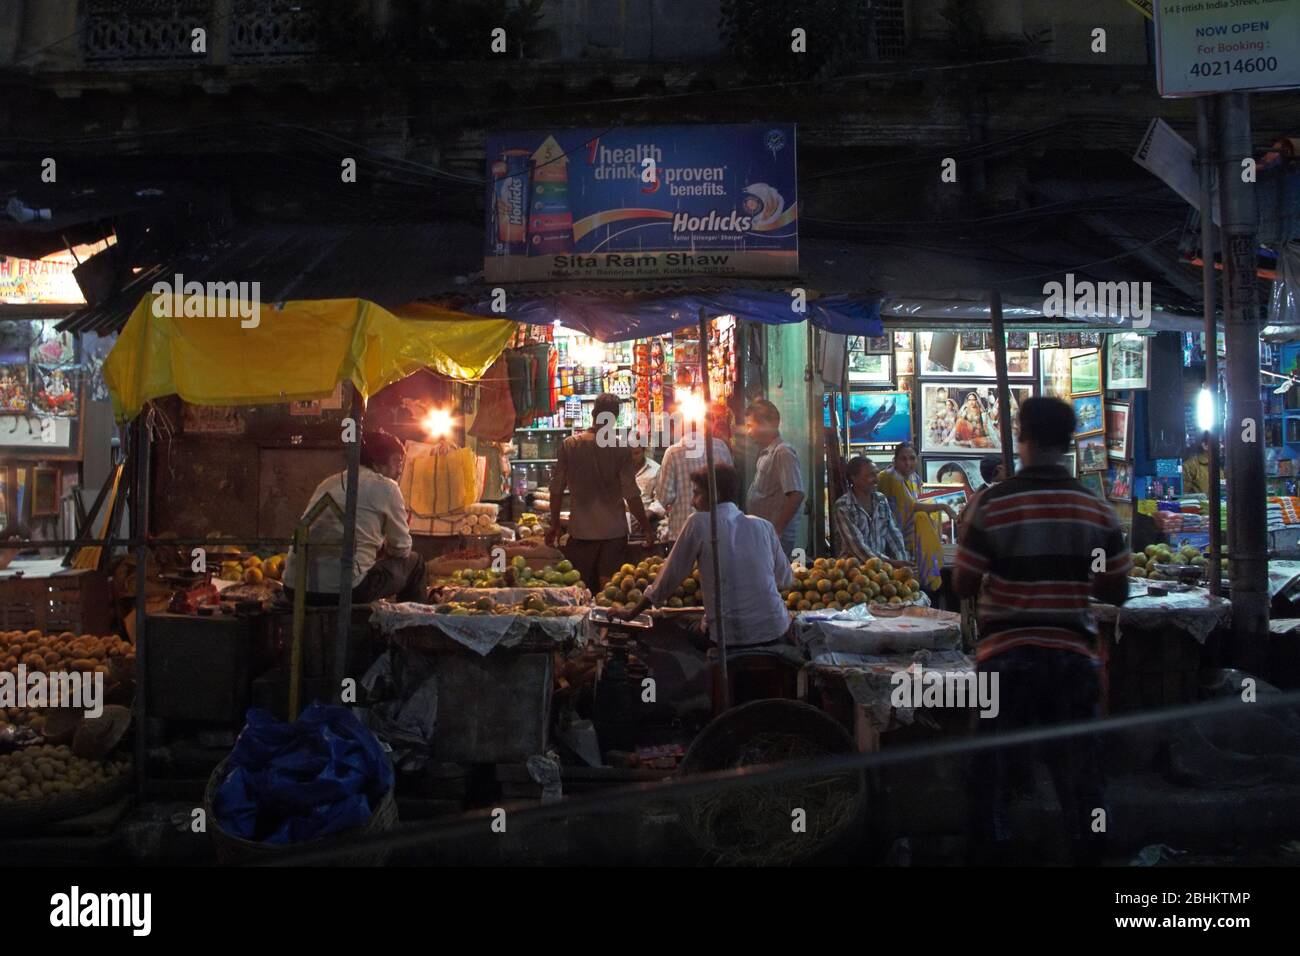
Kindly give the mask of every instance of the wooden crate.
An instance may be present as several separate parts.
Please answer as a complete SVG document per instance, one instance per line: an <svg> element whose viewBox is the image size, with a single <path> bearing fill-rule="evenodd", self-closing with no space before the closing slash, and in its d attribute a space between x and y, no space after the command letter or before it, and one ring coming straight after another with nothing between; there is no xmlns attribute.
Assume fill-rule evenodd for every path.
<svg viewBox="0 0 1300 956"><path fill-rule="evenodd" d="M0 630L37 630L47 634L68 631L75 633L106 634L112 630L112 614L108 580L104 575L94 570L77 569L64 571L48 576L16 576L0 579Z"/></svg>

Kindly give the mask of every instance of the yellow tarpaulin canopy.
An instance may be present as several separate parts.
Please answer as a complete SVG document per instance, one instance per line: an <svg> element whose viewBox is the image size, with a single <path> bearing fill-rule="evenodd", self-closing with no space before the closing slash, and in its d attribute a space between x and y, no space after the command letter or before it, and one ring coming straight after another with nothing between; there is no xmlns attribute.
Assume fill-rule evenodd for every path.
<svg viewBox="0 0 1300 956"><path fill-rule="evenodd" d="M139 413L146 401L172 394L200 405L249 405L328 398L340 381L351 381L365 397L423 367L460 380L478 379L496 359L514 332L516 323L455 312L430 305L414 304L393 312L361 299L294 301L261 307L255 319L228 315L218 300L202 300L204 315L156 316L152 293L139 302L106 360L103 370L118 420L125 423Z"/></svg>

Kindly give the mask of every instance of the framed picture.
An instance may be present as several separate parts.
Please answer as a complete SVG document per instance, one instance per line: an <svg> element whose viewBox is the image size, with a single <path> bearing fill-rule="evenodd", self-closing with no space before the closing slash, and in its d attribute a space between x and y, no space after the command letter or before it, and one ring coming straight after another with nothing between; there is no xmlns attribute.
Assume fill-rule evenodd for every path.
<svg viewBox="0 0 1300 956"><path fill-rule="evenodd" d="M1009 351L1017 351L1026 350L1030 348L1029 332L1006 332L1006 346Z"/></svg>
<svg viewBox="0 0 1300 956"><path fill-rule="evenodd" d="M959 336L951 371L930 361L929 352L934 333L918 332L921 356L918 372L925 377L978 378L996 378L994 351L987 349L973 351L965 350ZM1007 351L1008 376L1014 378L1025 378L1034 376L1032 352L1027 349ZM964 336L971 333L960 333Z"/></svg>
<svg viewBox="0 0 1300 956"><path fill-rule="evenodd" d="M48 367L33 364L31 368L31 409L42 415L70 418L78 417L79 411L80 373L77 368Z"/></svg>
<svg viewBox="0 0 1300 956"><path fill-rule="evenodd" d="M1076 451L1078 462L1078 471L1080 475L1090 472L1104 472L1107 467L1107 454L1104 434L1098 434L1077 439Z"/></svg>
<svg viewBox="0 0 1300 956"><path fill-rule="evenodd" d="M1059 333L1059 347L1071 349L1081 347L1081 341L1079 333L1074 332L1068 333Z"/></svg>
<svg viewBox="0 0 1300 956"><path fill-rule="evenodd" d="M1149 387L1149 341L1147 337L1130 333L1110 335L1106 353L1106 378L1108 387L1115 390L1126 389L1144 389Z"/></svg>
<svg viewBox="0 0 1300 956"><path fill-rule="evenodd" d="M876 337L865 337L864 341L865 345L864 352L869 355L887 355L892 351L891 336L887 334Z"/></svg>
<svg viewBox="0 0 1300 956"><path fill-rule="evenodd" d="M1133 489L1133 464L1129 462L1112 462L1107 472L1107 498L1126 501L1132 499Z"/></svg>
<svg viewBox="0 0 1300 956"><path fill-rule="evenodd" d="M914 350L914 333L910 332L894 332L893 335L895 349L911 351Z"/></svg>
<svg viewBox="0 0 1300 956"><path fill-rule="evenodd" d="M1080 344L1083 347L1094 347L1098 348L1102 345L1101 332L1083 332L1079 334Z"/></svg>
<svg viewBox="0 0 1300 956"><path fill-rule="evenodd" d="M851 383L892 384L892 375L891 356L887 354L869 354L857 352L849 354L849 379Z"/></svg>
<svg viewBox="0 0 1300 956"><path fill-rule="evenodd" d="M31 511L32 517L49 517L58 515L61 496L61 472L59 468L37 467L32 470L32 490Z"/></svg>
<svg viewBox="0 0 1300 956"><path fill-rule="evenodd" d="M899 377L915 375L915 355L913 351L909 350L907 351L897 351L895 354L895 363L896 375Z"/></svg>
<svg viewBox="0 0 1300 956"><path fill-rule="evenodd" d="M55 365L66 365L76 361L76 347L74 334L70 332L60 332L56 330L57 320L45 320L32 323L33 336L29 351L29 361L34 364Z"/></svg>
<svg viewBox="0 0 1300 956"><path fill-rule="evenodd" d="M1131 541L1132 537L1133 511L1133 505L1131 501L1117 501L1111 500L1110 504L1115 513L1121 529L1125 536L1126 541Z"/></svg>
<svg viewBox="0 0 1300 956"><path fill-rule="evenodd" d="M848 416L850 444L893 443L912 440L911 394L903 391L891 391L873 392L858 391L850 393Z"/></svg>
<svg viewBox="0 0 1300 956"><path fill-rule="evenodd" d="M1071 477L1077 478L1079 473L1078 468L1076 449L1072 448L1068 454L1062 459L1062 463L1068 471Z"/></svg>
<svg viewBox="0 0 1300 956"><path fill-rule="evenodd" d="M1130 452L1132 445L1132 426L1131 403L1113 401L1105 403L1105 431L1107 443L1108 456L1112 459L1126 460L1131 457Z"/></svg>
<svg viewBox="0 0 1300 956"><path fill-rule="evenodd" d="M848 336L846 339L846 350L849 352L865 352L865 340L863 336Z"/></svg>
<svg viewBox="0 0 1300 956"><path fill-rule="evenodd" d="M980 332L961 332L959 335L959 348L964 351L974 352L987 350L988 346L985 334Z"/></svg>
<svg viewBox="0 0 1300 956"><path fill-rule="evenodd" d="M959 487L971 492L978 490L985 485L979 469L981 458L977 457L962 458L958 457L928 457L922 460L922 474L925 485Z"/></svg>
<svg viewBox="0 0 1300 956"><path fill-rule="evenodd" d="M1087 395L1072 395L1071 403L1076 419L1075 437L1079 437L1098 433L1104 431L1103 400L1101 393L1097 392Z"/></svg>
<svg viewBox="0 0 1300 956"><path fill-rule="evenodd" d="M923 381L921 385L921 451L945 454L980 452L1000 452L1001 444L998 418L997 387L994 383L958 383ZM1033 395L1033 385L1011 384L1010 389L1010 411L1014 436L1020 404Z"/></svg>
<svg viewBox="0 0 1300 956"><path fill-rule="evenodd" d="M1070 353L1063 349L1053 349L1045 352L1040 352L1041 382L1040 394L1069 401L1071 392Z"/></svg>
<svg viewBox="0 0 1300 956"><path fill-rule="evenodd" d="M1041 349L1054 349L1059 347L1059 335L1056 333L1037 332L1038 347Z"/></svg>
<svg viewBox="0 0 1300 956"><path fill-rule="evenodd" d="M1100 360L1098 351L1091 351L1074 355L1070 358L1071 394L1083 394L1101 391L1100 370Z"/></svg>
<svg viewBox="0 0 1300 956"><path fill-rule="evenodd" d="M1099 498L1104 499L1105 497L1103 483L1103 476L1101 472L1088 472L1079 477L1080 483L1089 491Z"/></svg>
<svg viewBox="0 0 1300 956"><path fill-rule="evenodd" d="M947 505L960 515L968 500L967 492L963 489L953 489L946 486L927 490L923 489L917 500ZM933 516L940 520L940 531L942 538L950 539L953 529L953 523L943 512Z"/></svg>
<svg viewBox="0 0 1300 956"><path fill-rule="evenodd" d="M30 406L29 365L23 364L0 365L0 414L9 413L26 413Z"/></svg>

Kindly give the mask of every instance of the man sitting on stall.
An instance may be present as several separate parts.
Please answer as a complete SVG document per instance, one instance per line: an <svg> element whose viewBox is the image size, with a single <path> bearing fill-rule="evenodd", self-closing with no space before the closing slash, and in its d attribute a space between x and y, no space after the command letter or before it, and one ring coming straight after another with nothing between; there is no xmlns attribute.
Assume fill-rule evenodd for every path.
<svg viewBox="0 0 1300 956"><path fill-rule="evenodd" d="M357 498L354 563L350 582L353 603L364 604L390 597L400 601L423 601L427 594L424 558L412 551L412 539L408 529L407 510L396 480L401 474L406 451L399 439L381 430L367 430L362 441ZM310 527L310 559L307 569L307 603L320 605L337 603L340 586L341 545L344 524L338 514L327 508ZM346 505L346 470L326 478L317 487L304 514L328 494L342 513ZM291 549L283 576L289 596L296 581L296 554Z"/></svg>
<svg viewBox="0 0 1300 956"><path fill-rule="evenodd" d="M715 464L714 472L718 498L716 511L719 564L723 578L722 606L727 646L754 647L779 644L785 639L792 623L779 589L793 586L793 573L772 524L764 518L745 515L740 509L741 482L733 466ZM691 474L694 512L689 518L658 575L635 607L614 610L613 615L631 618L643 612L648 606L664 604L698 564L704 601L704 624L708 630L718 593L713 570L708 475L705 469Z"/></svg>
<svg viewBox="0 0 1300 956"><path fill-rule="evenodd" d="M863 562L874 557L886 560L895 567L914 567L902 533L895 519L888 499L878 489L878 470L874 462L864 457L855 457L848 462L845 470L850 489L834 503L833 518L837 536L839 557L856 557Z"/></svg>

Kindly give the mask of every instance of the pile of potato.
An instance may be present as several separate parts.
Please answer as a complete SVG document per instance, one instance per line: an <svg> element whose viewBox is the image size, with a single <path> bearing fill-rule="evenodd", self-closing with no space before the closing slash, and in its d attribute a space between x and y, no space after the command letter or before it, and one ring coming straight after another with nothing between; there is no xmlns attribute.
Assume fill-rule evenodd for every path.
<svg viewBox="0 0 1300 956"><path fill-rule="evenodd" d="M35 800L94 787L129 774L130 762L124 759L112 762L88 760L75 756L70 747L45 745L26 748L0 756L0 804Z"/></svg>
<svg viewBox="0 0 1300 956"><path fill-rule="evenodd" d="M114 635L100 636L64 632L54 635L32 630L0 632L0 670L15 671L19 663L27 665L28 671L90 671L107 672L110 661L116 658L128 658L134 656L134 645Z"/></svg>

